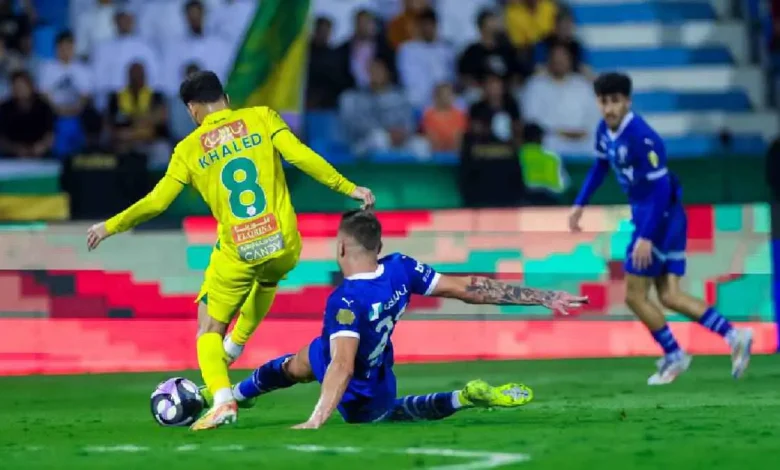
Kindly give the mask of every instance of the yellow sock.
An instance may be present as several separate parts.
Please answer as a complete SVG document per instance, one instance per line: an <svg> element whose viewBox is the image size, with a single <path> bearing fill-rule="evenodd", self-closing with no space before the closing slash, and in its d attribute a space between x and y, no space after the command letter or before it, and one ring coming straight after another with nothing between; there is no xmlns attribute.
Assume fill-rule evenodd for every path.
<svg viewBox="0 0 780 470"><path fill-rule="evenodd" d="M263 287L256 283L240 310L238 318L230 335L230 340L235 344L239 346L244 346L269 311L275 297L277 289L276 287Z"/></svg>
<svg viewBox="0 0 780 470"><path fill-rule="evenodd" d="M197 351L199 366L205 383L209 391L216 397L218 391L226 388L229 390L231 386L228 374L227 358L223 348L222 337L216 332L202 334L197 341Z"/></svg>

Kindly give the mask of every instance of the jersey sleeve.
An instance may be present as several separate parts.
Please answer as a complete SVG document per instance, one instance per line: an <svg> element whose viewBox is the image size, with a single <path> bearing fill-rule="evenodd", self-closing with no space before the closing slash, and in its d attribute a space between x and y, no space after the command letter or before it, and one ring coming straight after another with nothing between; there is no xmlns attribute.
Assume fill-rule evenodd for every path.
<svg viewBox="0 0 780 470"><path fill-rule="evenodd" d="M106 221L106 229L109 234L114 234L126 231L160 214L165 211L181 192L184 186L179 181L174 179L166 174L158 183L152 191L143 198L124 211Z"/></svg>
<svg viewBox="0 0 780 470"><path fill-rule="evenodd" d="M602 123L600 123L595 132L594 144L594 148L595 156L598 158L607 159L607 154L606 141L603 135Z"/></svg>
<svg viewBox="0 0 780 470"><path fill-rule="evenodd" d="M351 296L341 295L337 292L327 301L325 316L325 330L329 335L329 339L344 337L360 338L360 328L361 318L360 304Z"/></svg>
<svg viewBox="0 0 780 470"><path fill-rule="evenodd" d="M274 111L269 108L265 108L265 118L273 145L281 154L283 158L322 184L335 191L348 196L352 194L357 186L341 174L322 157L300 141L291 131L283 119Z"/></svg>
<svg viewBox="0 0 780 470"><path fill-rule="evenodd" d="M650 189L642 199L633 203L640 209L636 222L638 237L649 240L656 231L670 200L672 190L670 177L666 163L666 158L664 145L660 137L650 134L637 136L631 144L631 148L629 152L635 172L635 178L643 178Z"/></svg>
<svg viewBox="0 0 780 470"><path fill-rule="evenodd" d="M634 177L640 177L650 181L654 181L662 178L668 174L668 169L666 165L666 155L664 143L658 136L650 134L636 136L631 143L631 148L628 152L632 161L630 162L638 173Z"/></svg>
<svg viewBox="0 0 780 470"><path fill-rule="evenodd" d="M433 291L438 283L441 275L432 268L432 267L406 255L398 255L401 263L411 282L411 291L415 294L429 296Z"/></svg>
<svg viewBox="0 0 780 470"><path fill-rule="evenodd" d="M184 153L182 149L182 144L178 144L175 148L165 175L185 185L190 183L190 173L184 159Z"/></svg>

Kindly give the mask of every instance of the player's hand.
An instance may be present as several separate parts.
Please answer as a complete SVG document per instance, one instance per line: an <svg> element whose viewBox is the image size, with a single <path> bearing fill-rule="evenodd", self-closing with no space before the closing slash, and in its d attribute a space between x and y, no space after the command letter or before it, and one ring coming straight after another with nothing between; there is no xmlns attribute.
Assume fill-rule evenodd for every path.
<svg viewBox="0 0 780 470"><path fill-rule="evenodd" d="M372 209L375 204L375 198L372 191L370 189L363 187L357 187L350 195L353 199L358 200L362 202L361 208L365 210Z"/></svg>
<svg viewBox="0 0 780 470"><path fill-rule="evenodd" d="M578 308L588 303L589 300L587 296L574 295L564 291L550 291L548 295L542 300L542 305L555 312L559 312L564 315L569 315L568 309L573 308Z"/></svg>
<svg viewBox="0 0 780 470"><path fill-rule="evenodd" d="M632 263L634 267L641 270L649 267L652 262L652 250L653 246L651 241L640 237L636 242L632 254Z"/></svg>
<svg viewBox="0 0 780 470"><path fill-rule="evenodd" d="M308 421L294 426L293 425L291 429L298 430L313 429L317 429L322 426L321 425L322 423L312 420Z"/></svg>
<svg viewBox="0 0 780 470"><path fill-rule="evenodd" d="M580 222L584 212L584 208L581 206L574 206L571 211L568 219L570 231L574 233L578 233L582 231L580 224Z"/></svg>
<svg viewBox="0 0 780 470"><path fill-rule="evenodd" d="M97 248L102 241L110 236L106 228L105 222L101 222L91 226L87 232L87 242L88 250L91 251Z"/></svg>

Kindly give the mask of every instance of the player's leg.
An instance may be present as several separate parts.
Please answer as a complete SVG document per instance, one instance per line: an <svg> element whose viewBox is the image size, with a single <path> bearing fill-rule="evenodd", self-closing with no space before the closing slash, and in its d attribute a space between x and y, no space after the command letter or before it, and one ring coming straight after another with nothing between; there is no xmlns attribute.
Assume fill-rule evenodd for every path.
<svg viewBox="0 0 780 470"><path fill-rule="evenodd" d="M242 401L249 400L278 389L287 388L299 383L307 383L316 379L309 358L309 344L295 354L289 354L281 356L268 362L256 369L246 378L233 387L233 394L237 400Z"/></svg>
<svg viewBox="0 0 780 470"><path fill-rule="evenodd" d="M235 325L229 335L225 338L224 345L225 350L229 357L231 362L235 361L243 351L245 345L258 326L268 313L276 295L278 283L296 266L300 256L300 244L297 244L281 255L259 265L256 274L256 282L240 309Z"/></svg>
<svg viewBox="0 0 780 470"><path fill-rule="evenodd" d="M684 315L724 338L731 348L732 366L732 375L736 378L741 377L748 367L751 353L753 335L751 329L737 329L712 306L707 305L703 300L694 297L683 291L680 287L681 275L668 273L656 279L656 285L660 300L664 307Z"/></svg>
<svg viewBox="0 0 780 470"><path fill-rule="evenodd" d="M745 371L749 362L752 343L752 331L735 329L728 320L707 303L684 292L680 284L686 270L687 218L684 210L680 205L669 211L664 236L657 242L657 249L662 258L662 273L656 277L655 283L659 298L664 307L677 312L697 322L725 339L732 348L732 375L738 379Z"/></svg>
<svg viewBox="0 0 780 470"><path fill-rule="evenodd" d="M648 384L653 385L669 384L689 367L692 358L682 351L667 323L664 313L658 305L650 299L649 295L654 283L654 279L663 273L665 260L661 250L664 246L669 227L669 220L667 216L658 228L659 237L651 240L653 246L651 262L649 266L638 267L634 265L632 255L637 238L635 233L627 249L625 265L626 277L626 304L647 328L664 353L663 358L657 362L657 370L648 380Z"/></svg>
<svg viewBox="0 0 780 470"><path fill-rule="evenodd" d="M213 398L213 404L210 410L192 425L193 430L211 429L226 424L232 423L237 417L237 405L232 394L230 380L228 374L228 359L223 346L223 341L227 328L239 306L251 288L254 274L251 267L227 261L218 249L214 250L205 275L204 285L198 298L198 323L197 356L202 375L209 393Z"/></svg>
<svg viewBox="0 0 780 470"><path fill-rule="evenodd" d="M521 384L512 383L494 387L481 380L470 381L462 390L434 393L423 395L412 395L398 398L393 409L383 420L392 421L439 420L450 416L461 410L477 407L486 408L515 408L529 403L533 398L533 391L528 387Z"/></svg>
<svg viewBox="0 0 780 470"><path fill-rule="evenodd" d="M256 282L246 300L239 310L237 319L233 328L229 334L225 336L223 345L230 364L234 362L242 353L247 342L269 311L275 297L277 290L277 283L264 283Z"/></svg>

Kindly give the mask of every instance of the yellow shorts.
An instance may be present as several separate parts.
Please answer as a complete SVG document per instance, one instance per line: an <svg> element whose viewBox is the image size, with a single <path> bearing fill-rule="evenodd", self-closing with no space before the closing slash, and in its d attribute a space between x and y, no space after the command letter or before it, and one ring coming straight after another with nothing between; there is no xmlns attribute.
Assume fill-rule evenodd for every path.
<svg viewBox="0 0 780 470"><path fill-rule="evenodd" d="M282 251L277 256L257 264L251 264L234 261L217 248L213 249L200 292L195 302L198 303L202 301L207 304L209 316L222 323L229 324L244 303L252 301L250 293L257 292L257 285L268 287L274 286L280 281L296 266L300 256L301 244L296 244L296 246Z"/></svg>

